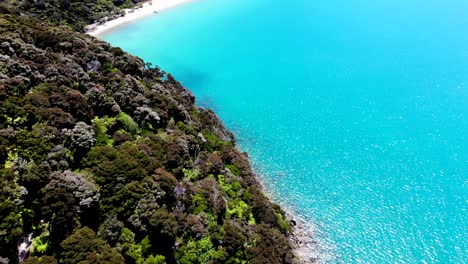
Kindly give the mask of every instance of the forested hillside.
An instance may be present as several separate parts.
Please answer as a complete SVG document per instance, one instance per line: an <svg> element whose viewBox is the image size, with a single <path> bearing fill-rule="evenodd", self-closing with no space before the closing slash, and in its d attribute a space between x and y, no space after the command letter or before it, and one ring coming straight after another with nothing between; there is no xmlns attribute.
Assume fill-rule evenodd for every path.
<svg viewBox="0 0 468 264"><path fill-rule="evenodd" d="M96 1L92 0L82 0L78 1L72 0L13 0L8 1L20 9L28 15L39 19L49 21L58 25L66 25L81 32L85 26L93 23L105 17L115 16L120 14L121 10L125 8L131 8L143 0L100 0Z"/></svg>
<svg viewBox="0 0 468 264"><path fill-rule="evenodd" d="M0 22L0 170L2 186L0 192L0 263L18 263L18 242L31 235L32 245L25 263L234 263L294 263L291 244L287 237L291 228L281 209L263 195L251 169L247 156L236 149L233 137L223 126L213 112L195 106L193 95L171 76L135 57L90 36L72 31L67 27L55 27L27 16L19 16L17 11L1 9Z"/></svg>

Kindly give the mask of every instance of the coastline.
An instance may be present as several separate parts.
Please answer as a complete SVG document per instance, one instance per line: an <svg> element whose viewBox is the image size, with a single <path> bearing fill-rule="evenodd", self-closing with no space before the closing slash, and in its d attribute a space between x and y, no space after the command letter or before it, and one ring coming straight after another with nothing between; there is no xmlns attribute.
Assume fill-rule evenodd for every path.
<svg viewBox="0 0 468 264"><path fill-rule="evenodd" d="M288 238L290 240L296 260L295 264L327 263L335 258L329 254L325 253L322 242L317 237L317 227L306 220L297 214L290 208L286 206L280 205L285 213L287 220L292 224L292 230ZM99 22L89 25L86 30L86 33L92 36L97 37L105 33L122 25L133 22L137 20L180 5L192 2L194 0L151 0L138 7L123 10L126 14L119 17L115 17L103 23ZM257 182L264 191L267 196L272 202L276 202L276 196L267 188L262 180L260 172L255 170L253 165L252 167ZM252 160L247 153L248 162L252 165ZM237 147L241 152L241 149L238 145Z"/></svg>
<svg viewBox="0 0 468 264"><path fill-rule="evenodd" d="M101 22L97 22L86 27L86 33L93 36L97 37L102 34L110 30L122 25L162 11L184 4L188 3L194 0L151 0L146 2L140 7L135 8L131 9L123 9L124 15L119 17L113 18L103 23Z"/></svg>
<svg viewBox="0 0 468 264"><path fill-rule="evenodd" d="M337 261L335 253L335 248L332 246L327 244L319 238L319 228L313 220L311 223L294 211L294 209L284 204L279 201L279 196L277 195L267 187L264 181L265 174L261 172L253 162L248 154L247 154L253 170L255 174L255 177L261 188L269 199L273 202L279 205L284 212L287 219L291 224L292 228L292 231L289 238L293 247L293 251L298 260L297 264L323 264ZM243 151L241 147L239 149Z"/></svg>
<svg viewBox="0 0 468 264"><path fill-rule="evenodd" d="M326 263L334 257L326 256L323 252L322 245L317 239L316 229L312 225L302 218L295 214L289 209L282 206L282 209L286 212L286 216L291 223L293 230L289 238L293 246L293 251L295 255L299 260L299 264L316 263L318 264L322 263Z"/></svg>

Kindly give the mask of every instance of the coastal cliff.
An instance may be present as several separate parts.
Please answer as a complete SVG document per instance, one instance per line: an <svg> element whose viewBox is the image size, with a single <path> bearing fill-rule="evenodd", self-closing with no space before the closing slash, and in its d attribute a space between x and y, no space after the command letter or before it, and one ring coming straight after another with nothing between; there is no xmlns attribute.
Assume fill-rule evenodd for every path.
<svg viewBox="0 0 468 264"><path fill-rule="evenodd" d="M35 19L15 8L3 6L0 21L0 173L3 186L0 191L0 263L101 263L294 263L298 261L293 252L293 244L288 238L293 230L280 207L270 202L262 192L249 163L247 155L237 150L234 138L212 111L195 106L195 97L170 75L136 57L91 36L73 31L67 26L56 26ZM31 249L19 258L18 244L27 237L32 237Z"/></svg>

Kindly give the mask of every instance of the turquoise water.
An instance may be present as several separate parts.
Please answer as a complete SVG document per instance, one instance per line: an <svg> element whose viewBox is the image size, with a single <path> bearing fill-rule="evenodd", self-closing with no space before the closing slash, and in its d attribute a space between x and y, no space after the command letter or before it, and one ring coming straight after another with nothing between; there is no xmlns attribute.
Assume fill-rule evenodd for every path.
<svg viewBox="0 0 468 264"><path fill-rule="evenodd" d="M199 105L213 109L237 136L242 149L248 151L269 192L279 202L317 225L321 239L328 247L334 246L335 262L356 263L468 263L468 140L468 14L468 0L379 0L313 0L274 1L270 0L200 0L121 27L103 36L107 41L160 66L170 72L196 94Z"/></svg>

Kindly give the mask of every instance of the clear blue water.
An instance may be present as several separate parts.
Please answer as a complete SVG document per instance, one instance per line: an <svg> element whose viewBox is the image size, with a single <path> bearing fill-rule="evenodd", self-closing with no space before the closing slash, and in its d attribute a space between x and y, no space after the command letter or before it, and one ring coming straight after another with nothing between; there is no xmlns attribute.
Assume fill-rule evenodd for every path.
<svg viewBox="0 0 468 264"><path fill-rule="evenodd" d="M107 41L160 66L174 75L197 96L198 104L215 110L229 128L237 135L242 149L248 151L268 190L278 202L318 225L324 243L335 246L336 262L355 263L468 263L468 140L468 0L354 0L295 0L285 1L263 0L200 0L118 28L102 37Z"/></svg>

